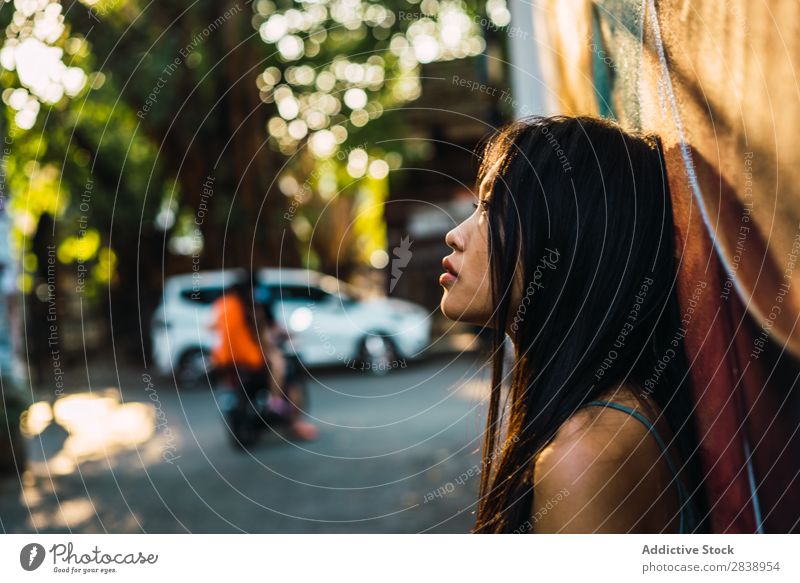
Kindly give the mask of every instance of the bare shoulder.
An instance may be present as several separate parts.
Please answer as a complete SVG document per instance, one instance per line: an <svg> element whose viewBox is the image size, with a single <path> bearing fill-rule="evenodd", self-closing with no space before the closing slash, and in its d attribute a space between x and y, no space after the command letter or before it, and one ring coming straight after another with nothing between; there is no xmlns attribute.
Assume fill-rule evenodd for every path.
<svg viewBox="0 0 800 583"><path fill-rule="evenodd" d="M657 500L669 481L668 471L660 457L660 449L644 425L628 413L610 408L593 406L580 409L563 424L550 444L537 458L534 474L533 530L539 532L652 532L668 526L670 516L663 497Z"/></svg>

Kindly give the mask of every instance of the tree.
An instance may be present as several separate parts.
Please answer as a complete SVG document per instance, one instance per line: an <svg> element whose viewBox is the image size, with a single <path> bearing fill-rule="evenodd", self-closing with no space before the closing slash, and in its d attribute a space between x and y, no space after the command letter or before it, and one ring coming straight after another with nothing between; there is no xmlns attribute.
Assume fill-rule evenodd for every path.
<svg viewBox="0 0 800 583"><path fill-rule="evenodd" d="M395 111L418 96L420 63L471 56L484 50L479 14L484 10L500 26L508 16L504 1L319 0L315 2L256 0L252 2L197 0L185 5L139 0L33 0L0 7L0 23L7 33L0 54L3 101L15 144L8 171L20 254L29 254L30 239L43 213L59 218L54 234L61 259L78 267L91 264L94 283L114 280L115 327L138 335L138 315L129 307L158 292L163 272L252 264L304 265L342 273L385 244L381 207L388 193L387 174L410 155L401 139L407 129Z"/></svg>

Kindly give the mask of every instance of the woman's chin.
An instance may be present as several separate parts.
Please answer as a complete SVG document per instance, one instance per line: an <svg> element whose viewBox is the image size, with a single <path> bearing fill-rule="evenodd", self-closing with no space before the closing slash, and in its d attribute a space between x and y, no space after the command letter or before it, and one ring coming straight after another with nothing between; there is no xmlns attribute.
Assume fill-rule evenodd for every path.
<svg viewBox="0 0 800 583"><path fill-rule="evenodd" d="M440 304L440 310L445 317L451 320L457 321L461 319L462 311L457 309L452 300L450 292L445 291Z"/></svg>
<svg viewBox="0 0 800 583"><path fill-rule="evenodd" d="M460 304L456 302L449 292L445 292L440 303L440 310L445 317L451 320L469 324L476 324L480 325L481 318L471 310L469 305Z"/></svg>
<svg viewBox="0 0 800 583"><path fill-rule="evenodd" d="M446 300L444 296L442 300L440 303L440 310L445 317L452 320L453 319L455 319L451 316L446 304Z"/></svg>

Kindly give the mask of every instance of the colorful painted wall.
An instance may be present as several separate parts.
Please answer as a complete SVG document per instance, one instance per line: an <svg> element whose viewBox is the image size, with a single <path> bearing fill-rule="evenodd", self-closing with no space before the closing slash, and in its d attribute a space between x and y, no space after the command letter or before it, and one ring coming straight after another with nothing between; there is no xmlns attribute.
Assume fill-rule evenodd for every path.
<svg viewBox="0 0 800 583"><path fill-rule="evenodd" d="M703 2L683 0L542 0L534 4L535 50L544 72L541 82L554 111L612 116L628 128L659 133L665 146L676 218L682 312L691 321L687 341L714 530L718 532L785 532L798 530L800 519L800 401L797 388L800 348L800 94L800 3L783 1L707 0Z"/></svg>

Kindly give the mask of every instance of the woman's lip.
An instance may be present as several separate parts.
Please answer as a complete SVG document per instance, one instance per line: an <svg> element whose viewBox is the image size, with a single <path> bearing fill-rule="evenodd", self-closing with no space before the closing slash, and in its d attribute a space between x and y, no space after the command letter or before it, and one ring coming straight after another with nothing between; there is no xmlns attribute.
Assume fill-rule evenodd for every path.
<svg viewBox="0 0 800 583"><path fill-rule="evenodd" d="M448 257L444 257L442 261L442 266L444 270L454 276L458 276L457 270L453 267L452 263Z"/></svg>
<svg viewBox="0 0 800 583"><path fill-rule="evenodd" d="M440 275L439 280L439 284L446 287L452 285L456 281L457 277L451 273L445 272Z"/></svg>

